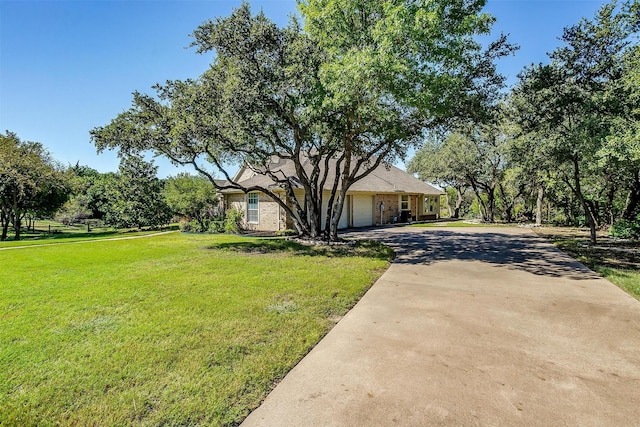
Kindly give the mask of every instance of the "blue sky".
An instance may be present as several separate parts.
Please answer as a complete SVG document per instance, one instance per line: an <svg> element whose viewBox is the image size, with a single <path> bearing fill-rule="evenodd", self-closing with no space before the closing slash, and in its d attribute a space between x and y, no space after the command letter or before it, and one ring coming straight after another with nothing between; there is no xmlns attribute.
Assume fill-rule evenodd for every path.
<svg viewBox="0 0 640 427"><path fill-rule="evenodd" d="M202 21L227 14L242 1L212 0L208 1L194 0L82 0L0 0L0 131L10 130L17 133L20 139L41 142L50 150L55 158L64 164L84 164L104 172L117 170L118 160L114 153L97 154L94 146L90 143L89 132L94 127L104 125L130 106L131 94L134 90L151 93L153 84L167 80L197 77L207 68L212 55L197 55L194 50L187 48L191 41L189 35ZM515 57L503 60L499 68L513 82L522 67L531 63L546 62L546 54L558 46L563 27L576 23L582 17L591 17L604 2L588 0L489 0L486 9L498 19L494 31L508 33L511 40L522 47ZM296 0L252 0L253 10L263 9L266 15L279 24L285 25L289 15L296 12ZM175 174L176 170L167 162L158 160L161 176Z"/></svg>

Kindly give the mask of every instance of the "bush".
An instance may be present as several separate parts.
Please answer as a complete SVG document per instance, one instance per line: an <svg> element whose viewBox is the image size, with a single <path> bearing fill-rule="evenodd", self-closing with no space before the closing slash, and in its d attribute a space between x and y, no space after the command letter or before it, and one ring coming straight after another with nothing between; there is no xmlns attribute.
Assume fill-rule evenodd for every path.
<svg viewBox="0 0 640 427"><path fill-rule="evenodd" d="M225 215L224 226L224 231L227 233L239 233L242 229L242 225L243 211L233 208L226 211Z"/></svg>
<svg viewBox="0 0 640 427"><path fill-rule="evenodd" d="M631 221L622 219L614 223L614 224L611 228L611 236L619 238L632 239L640 239L640 214L635 221Z"/></svg>
<svg viewBox="0 0 640 427"><path fill-rule="evenodd" d="M208 228L209 232L216 233L223 233L225 230L225 221L221 220L214 220L212 221L211 221Z"/></svg>
<svg viewBox="0 0 640 427"><path fill-rule="evenodd" d="M182 219L184 220L180 220L178 224L178 227L181 232L192 232L193 230L190 221L186 220Z"/></svg>

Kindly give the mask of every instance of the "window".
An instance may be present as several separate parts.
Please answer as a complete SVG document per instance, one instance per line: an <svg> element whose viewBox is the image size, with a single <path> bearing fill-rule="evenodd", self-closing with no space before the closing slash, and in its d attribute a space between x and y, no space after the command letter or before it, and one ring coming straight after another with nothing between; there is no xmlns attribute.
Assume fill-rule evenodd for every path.
<svg viewBox="0 0 640 427"><path fill-rule="evenodd" d="M259 219L259 193L249 193L247 199L247 222L252 223L258 223Z"/></svg>
<svg viewBox="0 0 640 427"><path fill-rule="evenodd" d="M406 211L406 210L410 210L410 206L409 195L401 195L401 210Z"/></svg>
<svg viewBox="0 0 640 427"><path fill-rule="evenodd" d="M429 213L436 212L437 207L437 203L436 198L427 196L424 200L424 205L425 213Z"/></svg>

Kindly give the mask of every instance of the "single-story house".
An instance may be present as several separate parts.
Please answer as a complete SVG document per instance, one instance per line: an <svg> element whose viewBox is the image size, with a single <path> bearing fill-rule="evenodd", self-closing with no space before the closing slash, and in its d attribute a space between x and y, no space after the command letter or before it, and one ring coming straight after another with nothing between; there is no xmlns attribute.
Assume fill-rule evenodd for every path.
<svg viewBox="0 0 640 427"><path fill-rule="evenodd" d="M352 185L348 192L339 224L339 229L421 220L438 219L440 210L440 197L444 192L418 179L396 167L381 165L368 175ZM275 231L293 228L293 222L284 209L269 196L259 191L247 193L237 189L222 189L224 210L234 208L244 212L243 225L246 229L260 231ZM232 180L246 187L259 186L266 187L285 201L285 191L274 184L270 178L247 167L241 167ZM279 176L288 176L296 180L294 164L291 160L275 159L269 167L271 171L277 170ZM323 202L322 220L324 229L326 210L334 176L330 173L326 181ZM305 192L301 187L294 190L297 199L302 202ZM330 166L330 170L335 171L335 160Z"/></svg>

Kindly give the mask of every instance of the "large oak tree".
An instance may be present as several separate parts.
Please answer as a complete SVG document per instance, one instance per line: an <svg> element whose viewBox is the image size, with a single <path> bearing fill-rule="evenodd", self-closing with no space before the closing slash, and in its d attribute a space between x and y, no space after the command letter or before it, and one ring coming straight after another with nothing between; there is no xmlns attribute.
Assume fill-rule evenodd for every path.
<svg viewBox="0 0 640 427"><path fill-rule="evenodd" d="M328 225L325 237L337 240L337 227L347 190L379 165L391 163L420 142L426 129L442 125L451 120L481 113L495 81L502 79L495 71L494 60L512 50L503 36L484 49L475 38L489 33L494 18L481 12L485 0L330 0L299 1L304 26L294 18L286 28L279 28L261 13L253 15L245 3L228 17L205 22L192 33L198 53L215 53L211 67L196 80L172 81L157 86L155 97L135 92L132 108L116 117L109 125L94 129L90 134L99 151L115 147L122 153L150 150L179 164L190 164L219 188L234 188L247 192L259 190L271 196L293 220L298 232L316 239L322 235L322 216ZM246 187L232 179L228 166L242 164L271 179L274 185ZM297 180L279 173L275 159L291 160L295 166ZM327 210L322 212L324 187L332 188ZM293 194L296 188L304 189L305 198L299 201ZM223 186L212 178L220 173L228 180ZM276 197L274 186L285 191L286 198ZM329 170L330 160L335 160L335 170Z"/></svg>

